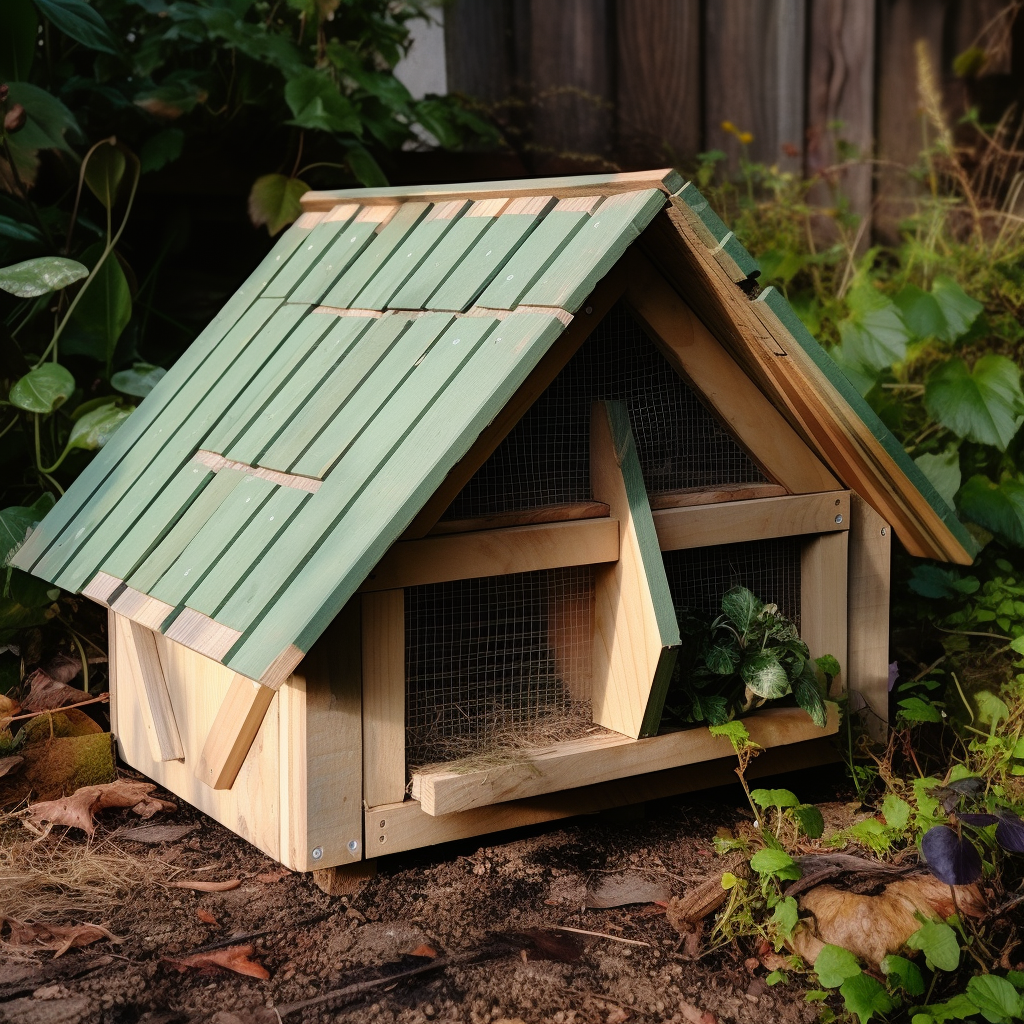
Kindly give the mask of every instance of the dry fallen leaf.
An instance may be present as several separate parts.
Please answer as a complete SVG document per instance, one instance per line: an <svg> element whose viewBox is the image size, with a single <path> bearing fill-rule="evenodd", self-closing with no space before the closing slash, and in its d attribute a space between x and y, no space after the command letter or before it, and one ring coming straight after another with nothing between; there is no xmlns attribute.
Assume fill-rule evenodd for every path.
<svg viewBox="0 0 1024 1024"><path fill-rule="evenodd" d="M685 1000L680 1000L679 1011L682 1017L693 1024L716 1024L716 1017L709 1011L703 1011L694 1005Z"/></svg>
<svg viewBox="0 0 1024 1024"><path fill-rule="evenodd" d="M572 936L546 929L534 928L510 934L510 938L517 939L526 944L528 948L521 950L525 960L544 960L569 963L579 959L582 955L584 948L581 942Z"/></svg>
<svg viewBox="0 0 1024 1024"><path fill-rule="evenodd" d="M24 761L23 757L12 755L0 759L0 777L2 777L18 767Z"/></svg>
<svg viewBox="0 0 1024 1024"><path fill-rule="evenodd" d="M213 968L220 968L244 975L265 980L270 978L270 973L260 964L250 959L254 951L253 945L238 945L196 954L180 959L165 958L165 962L182 972L190 968L205 970Z"/></svg>
<svg viewBox="0 0 1024 1024"><path fill-rule="evenodd" d="M414 950L410 951L409 955L427 958L436 958L438 954L436 949L426 943L418 945Z"/></svg>
<svg viewBox="0 0 1024 1024"><path fill-rule="evenodd" d="M13 699L6 695L0 694L0 718L4 718L18 714L19 706Z"/></svg>
<svg viewBox="0 0 1024 1024"><path fill-rule="evenodd" d="M671 894L667 879L663 877L653 877L648 873L628 871L604 875L592 880L587 889L586 906L592 908L605 909L637 904L645 904L668 900Z"/></svg>
<svg viewBox="0 0 1024 1024"><path fill-rule="evenodd" d="M278 867L272 871L256 875L256 880L265 884L273 884L293 873L289 869L282 867Z"/></svg>
<svg viewBox="0 0 1024 1024"><path fill-rule="evenodd" d="M198 908L196 912L198 919L204 923L212 925L218 925L219 923L216 917L206 909L202 908Z"/></svg>
<svg viewBox="0 0 1024 1024"><path fill-rule="evenodd" d="M238 888L242 884L240 878L223 881L187 880L179 880L168 883L169 887L188 889L203 892L224 892Z"/></svg>
<svg viewBox="0 0 1024 1024"><path fill-rule="evenodd" d="M117 943L124 941L102 926L93 924L63 925L44 923L21 922L8 918L0 918L0 931L5 922L9 929L8 944L16 946L31 946L42 949L54 950L54 959L73 947L82 947L104 939Z"/></svg>
<svg viewBox="0 0 1024 1024"><path fill-rule="evenodd" d="M120 831L114 834L117 838L139 843L154 844L179 840L197 829L198 825L158 825L140 826Z"/></svg>
<svg viewBox="0 0 1024 1024"><path fill-rule="evenodd" d="M80 788L68 797L31 804L28 809L31 814L25 823L50 821L51 825L63 825L81 829L91 836L95 831L94 816L102 810L110 808L130 808L142 818L148 818L160 811L176 811L176 804L151 796L155 784L123 780Z"/></svg>
<svg viewBox="0 0 1024 1024"><path fill-rule="evenodd" d="M53 710L69 704L74 704L90 697L83 690L72 687L48 674L44 669L38 668L27 677L25 681L29 687L29 693L22 704L25 711L38 711Z"/></svg>

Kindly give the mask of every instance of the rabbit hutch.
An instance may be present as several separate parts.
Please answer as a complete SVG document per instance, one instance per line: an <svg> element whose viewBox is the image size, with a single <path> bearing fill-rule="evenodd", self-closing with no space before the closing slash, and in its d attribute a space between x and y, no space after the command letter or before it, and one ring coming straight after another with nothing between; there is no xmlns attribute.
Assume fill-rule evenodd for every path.
<svg viewBox="0 0 1024 1024"><path fill-rule="evenodd" d="M729 773L731 745L699 723L664 715L686 684L687 625L693 614L715 615L725 594L740 584L796 627L812 658L829 653L839 665L827 683L882 731L886 722L889 547L893 530L910 554L968 564L975 549L956 517L777 292L756 287L757 265L693 188L672 171L305 194L301 217L27 539L14 564L109 607L112 729L124 760L294 870L352 870L377 856L717 784ZM768 701L744 718L752 739L766 749L754 772L819 764L834 757L825 738L839 728L835 702L823 702L817 722L791 701Z"/></svg>

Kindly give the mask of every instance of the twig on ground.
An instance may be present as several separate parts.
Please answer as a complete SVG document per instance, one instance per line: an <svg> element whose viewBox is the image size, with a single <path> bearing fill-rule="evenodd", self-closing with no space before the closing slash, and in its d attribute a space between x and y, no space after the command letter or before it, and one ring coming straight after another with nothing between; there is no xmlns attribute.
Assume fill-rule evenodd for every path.
<svg viewBox="0 0 1024 1024"><path fill-rule="evenodd" d="M577 934L605 939L629 945L637 946L650 947L650 943L643 941L624 938L604 933L565 926L553 926L553 930Z"/></svg>

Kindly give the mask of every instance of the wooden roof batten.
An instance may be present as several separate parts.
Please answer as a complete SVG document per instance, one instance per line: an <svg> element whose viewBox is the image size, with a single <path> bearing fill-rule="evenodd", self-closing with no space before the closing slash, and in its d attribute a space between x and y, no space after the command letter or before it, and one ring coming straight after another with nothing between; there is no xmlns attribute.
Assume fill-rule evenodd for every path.
<svg viewBox="0 0 1024 1024"><path fill-rule="evenodd" d="M809 449L791 465L786 488L797 494L853 485L906 540L911 551L963 562L970 540L907 457L890 449L862 400L833 378L773 296L753 303L736 284L747 282L757 265L697 193L671 170L634 174L306 194L306 211L117 435L106 445L17 554L14 564L85 595L267 687L279 687L397 539L425 537L454 497L618 300L646 301L632 278L651 273L649 259L695 314L683 330L704 330L702 345L723 345L767 402L764 409L791 452Z"/></svg>

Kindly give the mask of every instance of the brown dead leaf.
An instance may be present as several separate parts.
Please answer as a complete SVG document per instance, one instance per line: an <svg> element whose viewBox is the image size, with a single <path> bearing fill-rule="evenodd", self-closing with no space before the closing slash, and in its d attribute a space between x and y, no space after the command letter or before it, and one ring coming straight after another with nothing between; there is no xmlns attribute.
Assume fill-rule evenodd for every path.
<svg viewBox="0 0 1024 1024"><path fill-rule="evenodd" d="M229 970L239 974L265 980L270 978L269 972L260 964L250 959L254 951L253 945L239 945L195 954L179 959L165 958L165 962L181 972L191 968L195 968L205 971L219 968Z"/></svg>
<svg viewBox="0 0 1024 1024"><path fill-rule="evenodd" d="M176 841L196 830L199 826L193 825L159 825L139 826L114 833L112 837L139 843L154 844Z"/></svg>
<svg viewBox="0 0 1024 1024"><path fill-rule="evenodd" d="M117 943L124 941L102 926L93 924L61 925L47 923L21 922L11 919L0 918L0 932L5 922L9 930L7 941L12 946L32 946L36 948L53 950L55 959L73 947L83 947L104 939Z"/></svg>
<svg viewBox="0 0 1024 1024"><path fill-rule="evenodd" d="M48 674L44 669L38 668L27 677L25 681L29 688L29 693L23 703L23 709L27 711L40 711L53 710L69 704L75 704L89 697L82 690L72 687Z"/></svg>
<svg viewBox="0 0 1024 1024"><path fill-rule="evenodd" d="M798 897L801 912L810 914L788 944L793 951L813 964L824 943L838 945L876 965L888 954L897 952L920 926L919 915L932 919L944 919L956 911L949 887L929 874L918 874L891 882L877 895L862 895L827 885L817 886ZM956 899L960 912L978 917L983 911L983 899L976 885L956 887Z"/></svg>
<svg viewBox="0 0 1024 1024"><path fill-rule="evenodd" d="M240 878L222 881L188 880L179 880L168 883L169 887L188 889L203 892L222 892L234 890L242 885Z"/></svg>
<svg viewBox="0 0 1024 1024"><path fill-rule="evenodd" d="M278 882L292 873L289 869L280 866L269 872L259 874L255 876L257 881L266 884L273 884Z"/></svg>
<svg viewBox="0 0 1024 1024"><path fill-rule="evenodd" d="M12 755L0 759L0 777L6 775L23 763L24 758L20 756Z"/></svg>
<svg viewBox="0 0 1024 1024"><path fill-rule="evenodd" d="M570 935L546 929L534 928L515 933L511 937L517 939L526 944L528 948L521 950L526 960L544 960L569 963L578 960L582 955L584 948L581 942Z"/></svg>
<svg viewBox="0 0 1024 1024"><path fill-rule="evenodd" d="M709 1011L702 1011L696 1006L685 1000L680 1000L679 1009L680 1014L684 1019L692 1024L717 1024L715 1016Z"/></svg>
<svg viewBox="0 0 1024 1024"><path fill-rule="evenodd" d="M641 872L628 871L598 876L587 886L586 907L601 909L613 908L635 904L646 904L670 899L671 893L667 880L663 877L655 877Z"/></svg>
<svg viewBox="0 0 1024 1024"><path fill-rule="evenodd" d="M19 706L13 699L6 695L0 694L0 719L16 715L19 709Z"/></svg>
<svg viewBox="0 0 1024 1024"><path fill-rule="evenodd" d="M203 908L198 908L196 912L197 918L204 923L212 925L219 925L219 922L215 916L207 910Z"/></svg>
<svg viewBox="0 0 1024 1024"><path fill-rule="evenodd" d="M424 943L417 946L414 950L410 951L409 955L427 958L436 958L438 954L436 948Z"/></svg>
<svg viewBox="0 0 1024 1024"><path fill-rule="evenodd" d="M30 815L26 822L49 822L53 825L63 825L81 829L91 836L95 831L94 816L104 809L113 808L130 808L142 818L148 818L160 811L176 811L176 804L151 796L152 791L156 788L154 784L124 780L118 780L111 783L79 788L70 796L29 805Z"/></svg>

